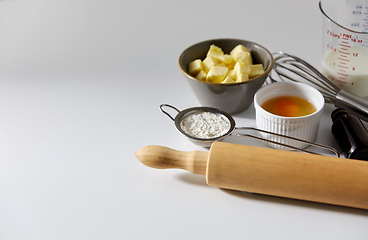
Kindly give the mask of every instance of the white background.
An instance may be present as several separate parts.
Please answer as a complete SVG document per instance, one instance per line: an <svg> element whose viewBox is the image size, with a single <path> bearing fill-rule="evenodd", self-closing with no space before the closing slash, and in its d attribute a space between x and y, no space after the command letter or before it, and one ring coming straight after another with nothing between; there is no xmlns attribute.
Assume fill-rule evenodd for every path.
<svg viewBox="0 0 368 240"><path fill-rule="evenodd" d="M0 4L0 240L125 239L330 239L368 240L368 212L364 210L230 191L206 186L205 177L192 174L183 170L157 170L146 167L135 158L135 151L147 145L160 145L184 151L207 150L194 145L178 132L170 119L159 111L160 103L168 103L182 109L200 105L180 72L177 63L181 51L197 42L213 38L241 38L259 43L273 52L282 51L299 56L319 68L321 60L322 34L322 20L317 0L213 1L186 0L180 1L62 0L2 0ZM332 106L327 105L321 123L318 142L337 147L330 132ZM255 126L253 104L247 111L233 116L238 126ZM246 140L230 138L224 141L246 144Z"/></svg>

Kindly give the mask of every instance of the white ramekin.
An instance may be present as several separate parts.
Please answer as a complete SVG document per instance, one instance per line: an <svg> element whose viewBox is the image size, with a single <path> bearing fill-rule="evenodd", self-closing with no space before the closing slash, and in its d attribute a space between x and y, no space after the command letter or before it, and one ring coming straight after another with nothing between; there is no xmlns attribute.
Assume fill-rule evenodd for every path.
<svg viewBox="0 0 368 240"><path fill-rule="evenodd" d="M279 82L266 85L257 91L254 97L254 105L256 112L256 127L260 129L304 140L310 142L315 142L318 134L319 125L325 102L322 94L318 90L307 84L294 82ZM265 101L278 96L296 96L301 97L311 102L315 106L316 110L315 112L309 115L300 117L284 117L273 114L263 109L261 106ZM265 133L260 133L263 138L295 147L300 148L305 148L309 146L309 144ZM286 148L277 144L267 143L268 146L280 149L286 149Z"/></svg>

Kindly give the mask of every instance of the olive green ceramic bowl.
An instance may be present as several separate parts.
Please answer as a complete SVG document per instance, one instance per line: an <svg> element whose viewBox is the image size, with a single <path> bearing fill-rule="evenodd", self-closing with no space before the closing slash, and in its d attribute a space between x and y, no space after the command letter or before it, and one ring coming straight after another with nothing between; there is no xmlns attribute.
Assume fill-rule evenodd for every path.
<svg viewBox="0 0 368 240"><path fill-rule="evenodd" d="M230 114L234 114L239 113L245 110L252 104L255 92L263 85L273 67L274 61L272 54L264 47L256 43L250 41L237 39L213 39L194 44L183 51L179 58L179 66L187 81L201 105L208 107L212 107L217 108ZM250 50L253 58L253 64L263 64L265 72L261 75L254 78L246 82L229 84L214 83L198 80L187 72L189 63L196 59L204 59L209 49L212 44L213 44L219 47L226 53L230 53L231 50L238 45L241 44Z"/></svg>

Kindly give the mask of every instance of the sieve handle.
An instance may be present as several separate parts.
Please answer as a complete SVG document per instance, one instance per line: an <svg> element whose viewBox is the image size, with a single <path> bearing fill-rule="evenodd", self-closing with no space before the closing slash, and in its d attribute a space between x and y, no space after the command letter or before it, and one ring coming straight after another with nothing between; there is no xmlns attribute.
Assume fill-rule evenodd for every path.
<svg viewBox="0 0 368 240"><path fill-rule="evenodd" d="M272 132L252 127L235 127L235 130L252 130L280 137L285 138L303 143L322 149L324 149L332 152L337 156L335 157L340 157L340 156L339 152L335 149L331 147L323 145L297 138ZM296 147L290 145L275 141L265 138L248 134L231 133L230 136L237 136L248 137L263 141L270 143L275 144L295 150L307 153L321 155L318 153L314 152L304 149Z"/></svg>
<svg viewBox="0 0 368 240"><path fill-rule="evenodd" d="M169 107L175 110L179 113L180 113L180 110L179 110L173 106L168 104L161 104L159 108L160 108L161 112L162 112L168 116L168 117L174 121L175 121L175 118L173 117L167 112L162 108L167 107Z"/></svg>
<svg viewBox="0 0 368 240"><path fill-rule="evenodd" d="M340 90L336 96L336 98L334 102L334 105L339 108L342 108L346 110L353 115L357 116L358 117L367 122L368 122L368 101L349 92L345 90Z"/></svg>

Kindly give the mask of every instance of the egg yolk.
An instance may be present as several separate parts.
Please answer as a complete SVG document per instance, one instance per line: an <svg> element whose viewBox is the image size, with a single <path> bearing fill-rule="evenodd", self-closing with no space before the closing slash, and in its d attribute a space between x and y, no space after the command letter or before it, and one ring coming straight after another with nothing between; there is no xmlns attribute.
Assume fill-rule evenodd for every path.
<svg viewBox="0 0 368 240"><path fill-rule="evenodd" d="M290 100L282 99L284 100L280 100L274 103L273 107L272 107L274 114L281 116L288 117L293 117L298 116L300 109L299 105L295 102Z"/></svg>

